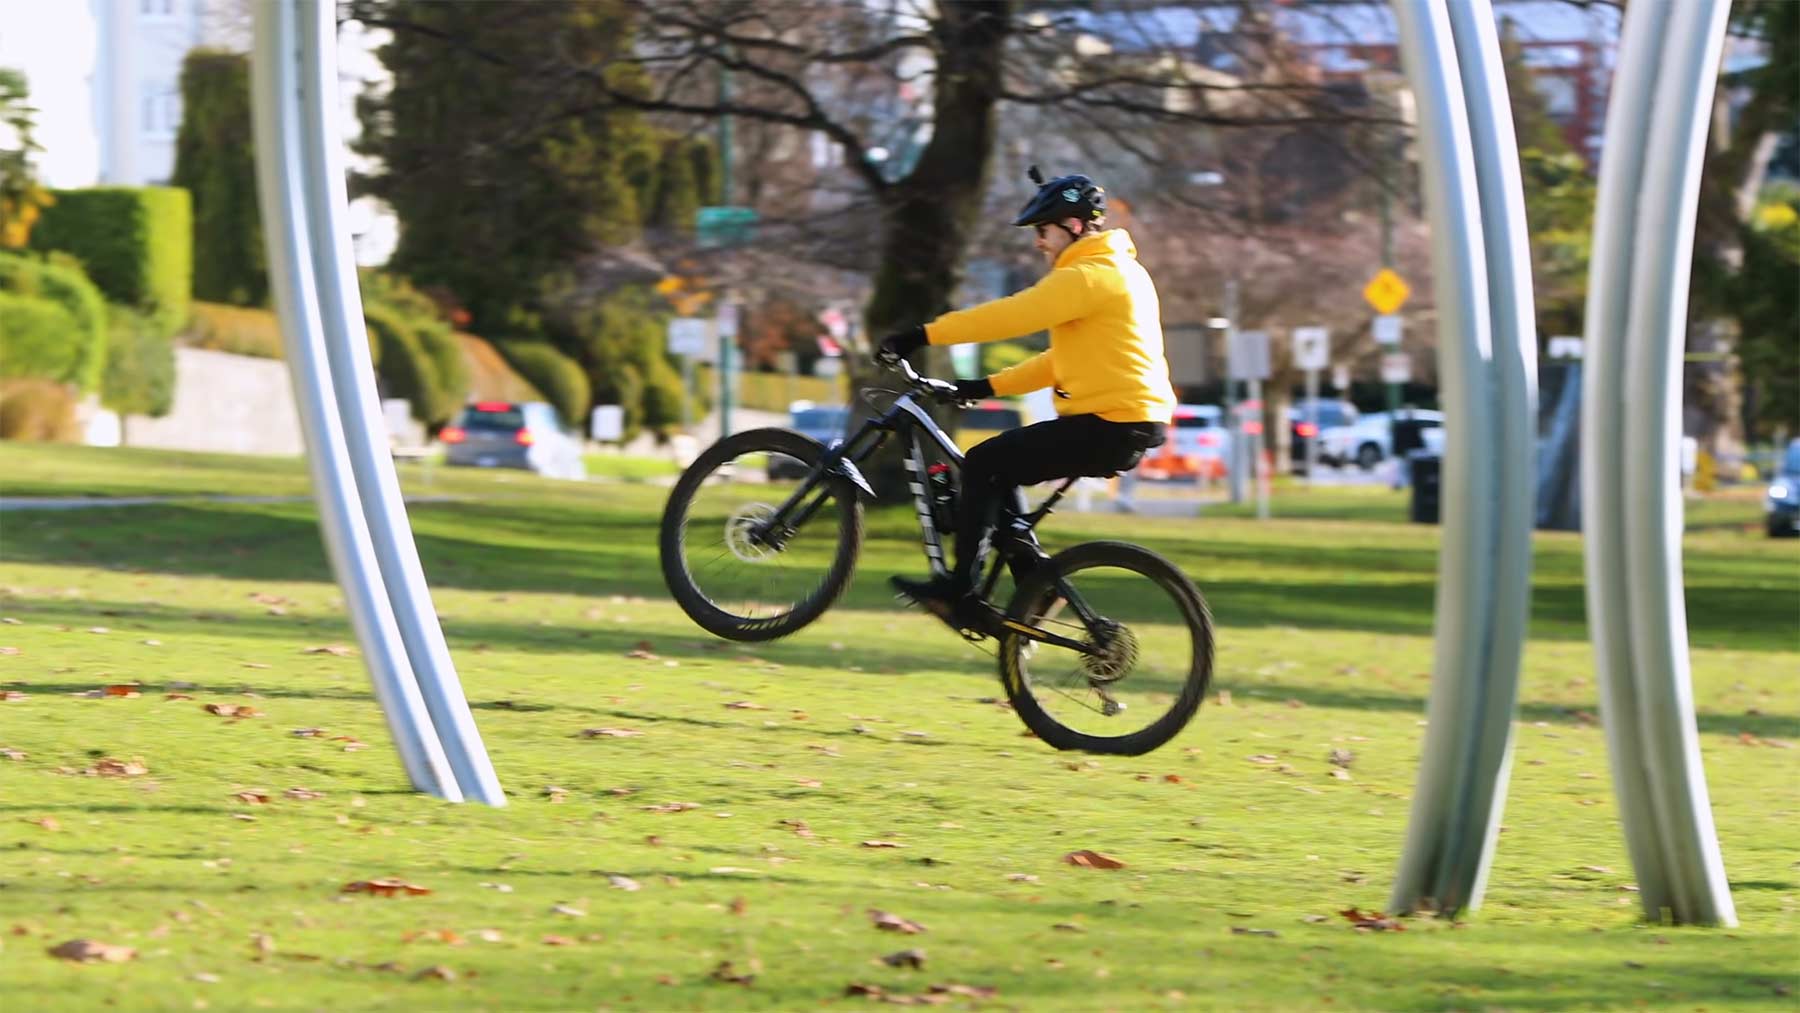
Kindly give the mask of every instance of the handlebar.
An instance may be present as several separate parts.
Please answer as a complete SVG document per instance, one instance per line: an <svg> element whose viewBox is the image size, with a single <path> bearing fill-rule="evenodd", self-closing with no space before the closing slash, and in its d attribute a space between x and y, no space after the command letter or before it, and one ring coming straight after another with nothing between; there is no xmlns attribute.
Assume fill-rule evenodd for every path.
<svg viewBox="0 0 1800 1013"><path fill-rule="evenodd" d="M956 385L949 381L923 376L916 371L906 359L900 357L890 358L877 354L875 358L876 363L901 373L908 385L910 393L928 396L938 401L965 407L976 402L958 396Z"/></svg>

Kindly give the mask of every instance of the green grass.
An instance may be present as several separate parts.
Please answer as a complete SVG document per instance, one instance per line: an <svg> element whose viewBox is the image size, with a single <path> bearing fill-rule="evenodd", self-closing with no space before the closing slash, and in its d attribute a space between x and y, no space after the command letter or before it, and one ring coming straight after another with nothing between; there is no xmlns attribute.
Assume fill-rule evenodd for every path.
<svg viewBox="0 0 1800 1013"><path fill-rule="evenodd" d="M18 1009L796 1009L868 1004L842 994L851 981L917 994L933 982L993 986L996 997L954 1005L1025 1009L1793 1009L1800 899L1800 692L1800 544L1763 539L1753 498L1701 502L1684 550L1700 745L1741 928L1663 928L1641 922L1613 803L1583 618L1579 537L1540 534L1512 784L1485 908L1456 926L1415 918L1404 933L1358 934L1336 912L1385 904L1410 804L1429 680L1436 530L1403 524L1404 497L1381 490L1291 492L1264 523L1218 511L1187 522L1058 513L1045 528L1052 547L1103 536L1135 539L1180 562L1207 594L1219 628L1217 698L1172 744L1145 758L1092 758L1048 752L999 705L991 659L921 616L895 610L880 578L923 568L903 512L876 511L858 580L837 610L793 639L749 648L710 640L667 602L656 567L655 530L664 490L640 483L550 483L520 474L437 468L429 490L450 496L409 510L461 677L512 804L449 806L408 791L358 659L305 650L353 642L308 504L178 504L0 515L0 618L0 688L26 694L0 708L0 787L0 993ZM0 444L0 495L305 492L300 462ZM76 937L135 947L132 963L74 966L43 952ZM391 875L431 888L429 896L342 895L344 883ZM129 779L85 775L101 757L140 758L149 772ZM1122 859L1121 871L1075 869L1062 856L1085 847ZM876 931L870 907L924 924L919 936ZM890 969L875 958L915 946L927 953L924 970ZM262 715L234 722L204 712L204 703L252 705ZM1353 750L1352 781L1329 777L1331 748ZM723 960L757 975L749 986L709 978ZM141 682L140 697L94 699L83 692ZM632 729L636 737L579 737L597 727ZM435 964L452 968L456 981L414 977Z"/></svg>

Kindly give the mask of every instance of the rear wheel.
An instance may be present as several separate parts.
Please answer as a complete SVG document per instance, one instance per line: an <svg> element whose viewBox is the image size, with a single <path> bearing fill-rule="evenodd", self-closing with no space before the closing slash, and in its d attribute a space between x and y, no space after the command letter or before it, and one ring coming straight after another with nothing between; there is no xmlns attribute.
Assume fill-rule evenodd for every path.
<svg viewBox="0 0 1800 1013"><path fill-rule="evenodd" d="M1362 471L1372 471L1382 459L1382 453L1379 447L1373 443L1363 443L1356 452L1356 463Z"/></svg>
<svg viewBox="0 0 1800 1013"><path fill-rule="evenodd" d="M677 603L701 627L718 636L739 641L771 640L793 633L818 617L839 597L848 584L860 546L863 512L853 483L832 475L807 482L825 449L817 441L783 429L762 429L731 435L703 452L678 480L667 503L660 527L661 563L665 581ZM778 511L802 489L805 495L790 509L785 526L772 523Z"/></svg>
<svg viewBox="0 0 1800 1013"><path fill-rule="evenodd" d="M1015 712L1038 737L1057 749L1126 755L1146 754L1173 738L1195 714L1210 681L1213 659L1212 627L1206 604L1191 582L1174 565L1142 547L1118 542L1097 542L1074 546L1031 571L1020 584L1008 609L1008 619L1098 648L1086 654L1006 631L1001 637L998 654L1002 681Z"/></svg>

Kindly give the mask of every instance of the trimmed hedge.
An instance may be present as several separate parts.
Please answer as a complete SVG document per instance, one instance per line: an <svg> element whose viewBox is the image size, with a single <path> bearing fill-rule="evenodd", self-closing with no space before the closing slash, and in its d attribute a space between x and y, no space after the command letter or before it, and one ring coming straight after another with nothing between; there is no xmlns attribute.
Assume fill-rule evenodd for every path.
<svg viewBox="0 0 1800 1013"><path fill-rule="evenodd" d="M0 291L0 377L26 379L42 379L60 383L72 383L80 365L80 344L70 338L78 329L77 320L59 303L47 298Z"/></svg>
<svg viewBox="0 0 1800 1013"><path fill-rule="evenodd" d="M365 318L380 348L377 372L390 395L409 399L413 417L434 429L448 423L466 400L471 375L461 347L433 301L399 277L371 271L360 276Z"/></svg>
<svg viewBox="0 0 1800 1013"><path fill-rule="evenodd" d="M161 333L146 316L127 309L114 308L106 365L102 380L101 399L106 407L123 415L164 416L172 409L176 383L174 344L170 337Z"/></svg>
<svg viewBox="0 0 1800 1013"><path fill-rule="evenodd" d="M269 290L255 177L255 157L247 57L241 53L197 48L185 57L180 78L183 114L177 141L172 183L189 191L193 198L193 293L196 298L247 306L265 304Z"/></svg>
<svg viewBox="0 0 1800 1013"><path fill-rule="evenodd" d="M270 310L197 301L192 304L190 325L181 342L190 347L269 359L285 359L285 347L278 316ZM368 328L368 342L372 361L379 371L380 346L373 329Z"/></svg>
<svg viewBox="0 0 1800 1013"><path fill-rule="evenodd" d="M97 389L106 358L108 308L100 292L73 260L60 254L43 259L27 255L0 253L0 290L29 298L50 300L68 313L68 322L54 340L55 348L44 348L34 352L25 351L24 334L5 367L6 375L39 377L72 384L85 392ZM9 328L0 328L0 341L4 341Z"/></svg>
<svg viewBox="0 0 1800 1013"><path fill-rule="evenodd" d="M555 407L565 422L580 429L585 428L588 409L591 402L591 389L587 376L580 365L547 342L528 340L499 340L494 344L513 369L544 395L544 399Z"/></svg>
<svg viewBox="0 0 1800 1013"><path fill-rule="evenodd" d="M191 297L193 263L191 202L187 190L167 187L101 187L55 191L56 203L46 209L30 238L33 249L65 251L82 261L88 275L109 300L144 311L163 335L173 334L186 323Z"/></svg>

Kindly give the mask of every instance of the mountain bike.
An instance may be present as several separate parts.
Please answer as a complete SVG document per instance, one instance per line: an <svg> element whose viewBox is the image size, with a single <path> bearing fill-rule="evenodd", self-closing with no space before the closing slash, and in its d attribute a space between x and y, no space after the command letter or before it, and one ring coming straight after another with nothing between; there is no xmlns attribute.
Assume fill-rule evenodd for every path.
<svg viewBox="0 0 1800 1013"><path fill-rule="evenodd" d="M859 467L890 438L900 438L925 556L935 575L946 573L944 533L954 529L956 481L963 454L927 411L927 403L959 404L953 383L920 375L902 359L892 366L905 377L904 391L864 390L863 396L898 395L847 438L829 447L792 431L767 427L726 436L698 456L676 481L662 517L659 536L663 576L676 602L702 629L729 640L751 642L778 639L806 627L840 598L850 582L863 537L863 501L876 495ZM970 640L994 639L1002 686L1014 711L1035 735L1056 749L1139 756L1167 742L1189 722L1204 697L1213 669L1213 633L1207 604L1190 580L1170 562L1142 547L1118 541L1090 541L1047 556L1034 531L1077 480L1067 479L1033 510L1020 495L1002 509L978 574L986 616L979 627L961 631ZM1015 585L1004 610L992 604L1004 569Z"/></svg>

